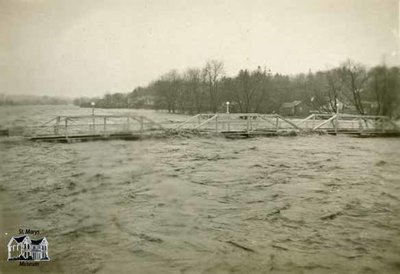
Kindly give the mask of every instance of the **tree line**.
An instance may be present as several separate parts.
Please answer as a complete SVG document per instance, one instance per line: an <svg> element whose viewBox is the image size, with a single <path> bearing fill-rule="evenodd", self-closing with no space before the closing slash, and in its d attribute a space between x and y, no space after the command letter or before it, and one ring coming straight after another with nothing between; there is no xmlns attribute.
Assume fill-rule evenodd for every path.
<svg viewBox="0 0 400 274"><path fill-rule="evenodd" d="M395 118L400 117L400 68L381 65L369 68L359 63L349 60L334 68L328 70L290 75L274 74L265 67L258 67L253 70L244 69L239 71L237 75L230 77L225 76L223 62L216 60L210 60L201 68L189 68L182 72L171 70L146 86L135 88L131 93L122 93L106 94L102 99L80 98L74 100L74 104L87 107L93 99L98 107L105 108L143 108L162 109L172 113L187 113L192 114L206 112L224 112L226 102L230 102L230 111L245 113L278 113L283 103L297 100L303 103L307 111L324 112L336 112L338 107L343 111L344 107L356 113L363 114L385 115Z"/></svg>

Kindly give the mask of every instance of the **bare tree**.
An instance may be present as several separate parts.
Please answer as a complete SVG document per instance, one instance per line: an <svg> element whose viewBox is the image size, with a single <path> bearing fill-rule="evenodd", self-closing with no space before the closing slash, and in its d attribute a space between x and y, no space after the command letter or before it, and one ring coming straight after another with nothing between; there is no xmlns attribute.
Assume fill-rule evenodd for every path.
<svg viewBox="0 0 400 274"><path fill-rule="evenodd" d="M205 83L207 86L209 98L209 106L211 111L215 113L217 112L219 104L220 104L219 91L219 81L223 75L224 71L224 67L223 62L216 60L211 60L206 63L206 64L203 70L203 79Z"/></svg>
<svg viewBox="0 0 400 274"><path fill-rule="evenodd" d="M185 71L184 75L185 85L185 89L188 96L187 95L188 105L188 111L191 113L195 113L193 112L199 113L202 111L203 107L204 98L201 80L201 70L197 68L190 68Z"/></svg>
<svg viewBox="0 0 400 274"><path fill-rule="evenodd" d="M305 81L305 88L307 96L303 99L315 110L322 112L329 112L336 111L336 104L332 104L331 98L333 94L330 92L328 83L327 78L326 72L319 71L313 74L311 73L308 74ZM334 108L331 107L334 105Z"/></svg>
<svg viewBox="0 0 400 274"><path fill-rule="evenodd" d="M177 105L179 93L180 85L180 76L176 70L172 70L161 77L162 78L155 83L157 93L161 100L161 106L166 108L170 112L175 113L177 109Z"/></svg>
<svg viewBox="0 0 400 274"><path fill-rule="evenodd" d="M396 67L389 68L384 65L372 68L369 73L370 77L369 87L372 92L372 97L377 103L376 115L385 115L391 117L395 116L396 109L399 105L400 97L400 69Z"/></svg>
<svg viewBox="0 0 400 274"><path fill-rule="evenodd" d="M342 96L343 90L342 81L340 81L340 75L338 71L338 69L333 69L331 70L330 70L325 73L327 81L327 96L328 94L330 108L336 113L338 110L338 102Z"/></svg>
<svg viewBox="0 0 400 274"><path fill-rule="evenodd" d="M260 108L260 104L264 99L266 93L265 90L265 85L267 78L266 69L262 70L260 66L258 69L250 73L248 70L241 70L236 78L234 88L235 100L238 104L241 112L245 113L254 112Z"/></svg>
<svg viewBox="0 0 400 274"><path fill-rule="evenodd" d="M364 66L348 59L338 70L339 76L341 80L343 88L343 94L354 106L358 112L362 115L366 114L365 113L362 100L362 95L365 90L366 84L367 84L368 76L367 72Z"/></svg>

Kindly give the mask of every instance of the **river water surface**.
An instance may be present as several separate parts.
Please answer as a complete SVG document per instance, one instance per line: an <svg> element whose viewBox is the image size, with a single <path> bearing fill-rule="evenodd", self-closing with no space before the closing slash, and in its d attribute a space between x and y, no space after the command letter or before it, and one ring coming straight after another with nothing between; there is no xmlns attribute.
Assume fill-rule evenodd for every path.
<svg viewBox="0 0 400 274"><path fill-rule="evenodd" d="M400 273L400 138L368 138L362 139L338 136L312 136L257 138L241 140L230 140L218 137L178 137L158 140L92 142L67 144L33 143L15 138L0 138L0 273L267 273ZM20 228L38 229L49 241L50 262L41 262L39 266L23 267L14 262L7 262L7 244L11 236L17 234ZM61 114L82 114L91 111L67 106L54 107L0 107L0 124L4 127L39 123ZM157 121L183 120L183 116L147 111L142 112ZM130 110L103 110L104 113L126 112Z"/></svg>

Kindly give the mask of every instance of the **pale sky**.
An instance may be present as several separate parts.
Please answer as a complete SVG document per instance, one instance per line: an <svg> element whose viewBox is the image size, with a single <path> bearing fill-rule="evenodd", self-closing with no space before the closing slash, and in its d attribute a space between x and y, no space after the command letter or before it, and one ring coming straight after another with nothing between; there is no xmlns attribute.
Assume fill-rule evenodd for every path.
<svg viewBox="0 0 400 274"><path fill-rule="evenodd" d="M172 69L183 70L188 67L202 67L209 58L224 61L226 75L233 76L242 68L254 69L261 65L271 69L273 73L296 73L331 68L350 58L370 66L384 62L393 65L399 64L399 0L192 0L0 0L0 93L66 96L101 96L107 92L128 92L137 86L146 84Z"/></svg>

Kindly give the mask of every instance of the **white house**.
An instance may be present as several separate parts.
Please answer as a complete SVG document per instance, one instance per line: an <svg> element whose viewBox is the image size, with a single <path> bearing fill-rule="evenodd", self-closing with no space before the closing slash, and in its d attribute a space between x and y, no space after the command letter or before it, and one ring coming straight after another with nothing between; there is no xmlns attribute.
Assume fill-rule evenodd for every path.
<svg viewBox="0 0 400 274"><path fill-rule="evenodd" d="M8 244L8 260L31 260L38 261L49 260L48 251L48 242L46 237L36 240L32 240L27 234L22 236L15 236L11 238Z"/></svg>

